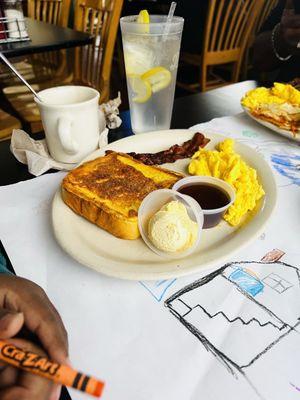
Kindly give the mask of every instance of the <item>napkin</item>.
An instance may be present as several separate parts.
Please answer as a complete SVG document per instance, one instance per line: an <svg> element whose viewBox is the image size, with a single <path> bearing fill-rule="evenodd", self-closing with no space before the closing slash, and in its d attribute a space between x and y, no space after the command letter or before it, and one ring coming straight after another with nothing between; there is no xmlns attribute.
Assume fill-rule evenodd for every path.
<svg viewBox="0 0 300 400"><path fill-rule="evenodd" d="M63 170L71 170L78 164L68 163L64 163L56 161L52 158L48 150L46 139L38 140L32 139L25 131L18 129L14 129L12 135L10 149L18 161L28 165L28 169L31 174L38 177L50 169ZM108 130L106 127L103 132L99 135L99 148L106 146L108 142Z"/></svg>
<svg viewBox="0 0 300 400"><path fill-rule="evenodd" d="M121 103L121 99L120 92L118 92L118 97L112 100L110 100L106 103L103 103L100 107L100 112L101 110L104 114L106 120L106 124L109 129L115 129L119 127L121 125L122 121L120 117L119 116L119 111L118 107L119 107Z"/></svg>
<svg viewBox="0 0 300 400"><path fill-rule="evenodd" d="M18 161L28 165L28 169L31 174L38 177L50 169L63 170L72 170L77 164L59 162L53 159L50 154L47 145L46 139L39 140L35 140L29 136L26 132L20 129L14 129L12 133L10 149ZM100 121L105 120L105 124L109 129L114 129L120 126L122 122L120 117L118 108L121 103L120 93L118 93L118 97L103 104L99 107L99 113L103 115ZM100 149L108 144L108 129L104 126L100 126L99 145Z"/></svg>

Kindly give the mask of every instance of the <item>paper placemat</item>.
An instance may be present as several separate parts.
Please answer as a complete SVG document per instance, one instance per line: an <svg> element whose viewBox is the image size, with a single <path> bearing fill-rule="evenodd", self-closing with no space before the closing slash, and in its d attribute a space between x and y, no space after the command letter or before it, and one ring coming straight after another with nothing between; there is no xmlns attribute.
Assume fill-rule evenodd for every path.
<svg viewBox="0 0 300 400"><path fill-rule="evenodd" d="M71 359L75 367L105 380L106 384L103 400L146 400L195 400L201 398L207 400L229 398L235 400L253 400L257 399L284 400L299 399L300 381L298 363L300 352L299 320L300 316L300 254L299 243L300 221L300 150L298 146L268 131L243 115L215 120L195 127L202 132L214 131L240 140L256 148L272 165L278 186L278 205L275 215L262 236L225 265L216 265L211 273L199 274L183 278L152 282L131 282L108 278L78 264L60 249L52 234L50 218L51 200L65 173L49 174L32 180L0 188L0 237L17 273L34 281L43 286L61 314L69 333ZM72 399L83 399L83 394L72 391Z"/></svg>

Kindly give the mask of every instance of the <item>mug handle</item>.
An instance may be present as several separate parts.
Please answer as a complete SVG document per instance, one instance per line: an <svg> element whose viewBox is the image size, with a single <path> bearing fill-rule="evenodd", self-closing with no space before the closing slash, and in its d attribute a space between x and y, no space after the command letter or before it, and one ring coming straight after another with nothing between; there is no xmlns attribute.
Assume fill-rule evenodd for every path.
<svg viewBox="0 0 300 400"><path fill-rule="evenodd" d="M71 133L72 121L69 117L63 116L58 119L58 136L61 143L63 149L66 153L74 155L75 154L79 151L79 147L77 142L73 140Z"/></svg>

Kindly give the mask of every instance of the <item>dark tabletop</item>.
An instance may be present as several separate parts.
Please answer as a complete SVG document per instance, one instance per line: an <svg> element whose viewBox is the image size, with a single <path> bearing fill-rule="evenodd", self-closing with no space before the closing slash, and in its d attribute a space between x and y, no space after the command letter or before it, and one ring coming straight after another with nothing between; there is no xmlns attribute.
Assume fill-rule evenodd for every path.
<svg viewBox="0 0 300 400"><path fill-rule="evenodd" d="M175 99L171 128L188 128L193 125L211 120L211 119L228 115L234 115L242 111L240 104L240 100L246 91L256 87L256 81L246 81L213 90L205 93L200 93ZM0 142L0 186L15 183L19 181L30 179L35 177L28 173L27 166L18 162L11 153L9 149L10 140ZM132 135L129 112L122 112L121 117L123 122L120 128L115 130L111 130L109 134L109 141L111 142L127 136ZM40 139L43 138L43 134L36 134L32 137Z"/></svg>
<svg viewBox="0 0 300 400"><path fill-rule="evenodd" d="M7 56L11 57L36 53L55 50L72 47L80 46L92 43L92 35L85 33L76 31L69 28L65 28L28 18L26 18L26 23L30 40L31 41L26 41L10 43L0 45L0 51Z"/></svg>
<svg viewBox="0 0 300 400"><path fill-rule="evenodd" d="M182 97L176 98L174 102L173 112L171 126L172 129L186 129L196 124L206 122L214 118L233 115L242 112L240 101L241 97L249 90L257 87L257 83L254 81L245 81L216 89L203 93L199 93ZM117 140L132 134L129 111L122 112L121 117L123 122L120 128L114 131L110 132L110 140L112 141Z"/></svg>
<svg viewBox="0 0 300 400"><path fill-rule="evenodd" d="M186 128L196 124L208 121L215 118L234 115L243 111L240 105L240 101L246 92L257 87L257 82L248 80L209 91L204 93L200 93L176 99L174 103L173 115L172 119L171 128Z"/></svg>

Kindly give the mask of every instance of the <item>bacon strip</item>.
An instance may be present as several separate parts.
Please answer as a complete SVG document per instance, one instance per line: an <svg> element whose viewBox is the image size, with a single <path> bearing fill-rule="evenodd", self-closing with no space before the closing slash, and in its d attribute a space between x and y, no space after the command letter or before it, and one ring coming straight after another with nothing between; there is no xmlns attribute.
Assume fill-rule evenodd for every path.
<svg viewBox="0 0 300 400"><path fill-rule="evenodd" d="M155 153L137 153L133 152L127 154L132 157L142 162L147 165L160 165L166 163L173 163L179 159L190 158L195 152L199 150L199 147L204 148L210 140L201 133L197 131L192 139L185 142L181 145L176 144L166 150Z"/></svg>

